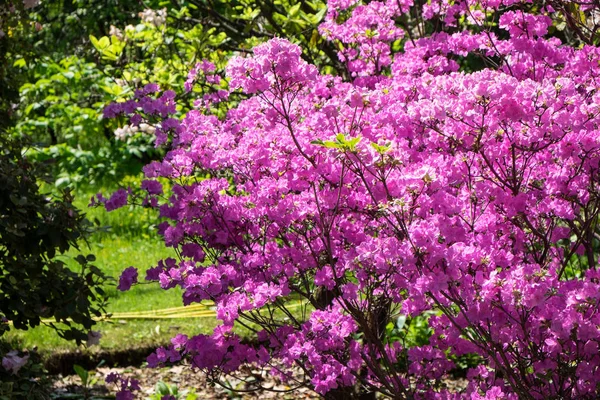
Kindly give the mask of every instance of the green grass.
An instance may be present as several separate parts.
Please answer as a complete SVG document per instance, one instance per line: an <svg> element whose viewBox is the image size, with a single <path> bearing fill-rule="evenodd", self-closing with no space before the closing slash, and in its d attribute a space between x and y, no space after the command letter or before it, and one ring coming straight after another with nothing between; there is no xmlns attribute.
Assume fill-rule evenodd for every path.
<svg viewBox="0 0 600 400"><path fill-rule="evenodd" d="M165 291L156 283L145 283L135 286L127 292L121 292L116 289L116 284L123 269L132 266L139 268L139 282L145 282L145 269L156 265L159 260L169 257L175 257L175 250L166 248L154 230L154 225L158 220L154 211L128 207L108 213L102 208L88 209L87 204L92 194L86 193L77 196L76 205L87 214L88 218L98 220L100 226L110 226L111 229L98 232L88 238L89 247L83 242L79 243L82 254L94 254L97 258L95 264L108 276L114 278L104 286L110 301L106 312L113 313L156 310L182 306L182 291L178 288ZM216 323L215 318L191 318L185 319L139 320L114 320L98 323L93 329L102 333L99 347L91 351L106 350L124 350L139 347L145 347L165 343L177 333L195 334L211 332ZM5 337L9 342L17 343L26 348L36 347L45 358L53 352L78 350L77 346L73 343L62 340L51 327L41 326L27 331L11 331ZM74 249L62 257L68 265L76 266L73 258L79 253Z"/></svg>
<svg viewBox="0 0 600 400"><path fill-rule="evenodd" d="M107 309L109 313L156 310L182 306L181 289L177 288L165 291L156 283L136 285L129 292L119 292L115 285L122 270L130 265L140 268L140 281L143 282L145 269L154 265L159 260L173 255L173 249L166 249L160 241L138 237L131 240L119 237L108 237L100 242L92 244L89 251L97 256L95 264L107 274L115 279L105 287L110 300ZM178 332L189 334L207 333L216 325L213 318L191 318L189 319L133 320L129 319L103 322L98 323L93 329L102 332L102 338L98 350L120 350L164 343ZM45 356L52 352L59 351L76 350L77 346L73 343L62 340L50 327L41 326L27 331L11 331L7 336L7 340L20 342L23 347L30 348L37 346L40 352Z"/></svg>
<svg viewBox="0 0 600 400"><path fill-rule="evenodd" d="M182 306L182 292L179 287L165 291L156 283L145 283L145 269L156 265L159 260L176 256L174 249L165 247L154 229L159 220L155 211L132 207L127 207L108 213L102 208L89 209L87 205L93 192L87 191L76 196L76 206L87 214L88 219L96 220L96 226L111 228L99 230L88 238L89 248L85 242L80 242L80 251L84 254L95 254L96 260L93 264L100 268L105 274L113 279L104 286L109 299L107 313L116 313L159 310ZM145 320L121 319L116 318L96 324L93 329L101 332L102 336L99 345L88 350L60 338L53 329L47 326L42 326L26 331L11 331L3 337L16 346L27 348L37 347L43 358L49 358L52 353L70 351L121 351L165 344L178 333L193 335L212 332L217 322L213 316L202 318L189 318ZM116 287L121 271L130 266L138 267L139 273L138 280L142 283L125 292L118 291ZM77 269L77 263L72 259L79 253L74 249L61 257L69 265ZM249 333L244 327L237 326L236 331L243 336ZM300 309L293 309L294 313L300 313ZM111 191L104 191L106 197Z"/></svg>

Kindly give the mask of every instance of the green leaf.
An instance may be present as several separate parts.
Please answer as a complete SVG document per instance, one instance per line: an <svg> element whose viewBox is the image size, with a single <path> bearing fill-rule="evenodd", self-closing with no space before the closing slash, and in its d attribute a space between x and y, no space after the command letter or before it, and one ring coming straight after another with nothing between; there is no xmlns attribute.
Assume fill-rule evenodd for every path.
<svg viewBox="0 0 600 400"><path fill-rule="evenodd" d="M93 46L97 49L99 49L99 42L97 38L93 35L90 35L89 38Z"/></svg>
<svg viewBox="0 0 600 400"><path fill-rule="evenodd" d="M290 18L293 18L297 16L301 6L301 3L299 3L291 7L290 8L288 11Z"/></svg>
<svg viewBox="0 0 600 400"><path fill-rule="evenodd" d="M342 148L342 144L341 146L340 143L332 141L324 141L323 144L324 147L329 148L338 148L338 149Z"/></svg>
<svg viewBox="0 0 600 400"><path fill-rule="evenodd" d="M161 381L156 384L155 391L159 394L164 396L165 395L169 395L171 394L169 388L166 383L165 383Z"/></svg>
<svg viewBox="0 0 600 400"><path fill-rule="evenodd" d="M392 335L391 334L394 328L394 326L393 322L388 322L388 324L386 326L386 331L388 335Z"/></svg>
<svg viewBox="0 0 600 400"><path fill-rule="evenodd" d="M92 35L89 36L90 40L92 44L98 52L103 53L104 50L109 46L110 46L110 40L109 38L105 36L99 39Z"/></svg>
<svg viewBox="0 0 600 400"><path fill-rule="evenodd" d="M55 182L55 186L59 188L62 188L68 186L71 181L72 180L68 177L59 177Z"/></svg>
<svg viewBox="0 0 600 400"><path fill-rule="evenodd" d="M87 386L88 379L89 377L89 373L86 369L79 365L75 364L73 368L76 373L80 378L82 382L83 386Z"/></svg>
<svg viewBox="0 0 600 400"><path fill-rule="evenodd" d="M371 143L371 145L378 153L383 154L384 154L389 151L391 147L390 144L384 145L380 145L376 143Z"/></svg>
<svg viewBox="0 0 600 400"><path fill-rule="evenodd" d="M315 48L316 47L318 43L318 38L319 40L320 36L317 29L313 29L313 30L309 44L311 48Z"/></svg>
<svg viewBox="0 0 600 400"><path fill-rule="evenodd" d="M104 36L99 41L99 46L104 49L105 48L107 48L110 44L110 40L108 37Z"/></svg>
<svg viewBox="0 0 600 400"><path fill-rule="evenodd" d="M120 45L122 42L117 36L113 35L112 35L110 39L112 45Z"/></svg>
<svg viewBox="0 0 600 400"><path fill-rule="evenodd" d="M26 61L22 58L20 58L14 61L13 66L18 68L22 68L26 67Z"/></svg>
<svg viewBox="0 0 600 400"><path fill-rule="evenodd" d="M22 196L18 196L15 194L10 193L9 197L11 201L11 202L17 206L22 206L26 205L28 201L27 198L27 197Z"/></svg>
<svg viewBox="0 0 600 400"><path fill-rule="evenodd" d="M111 61L114 61L118 59L118 56L113 52L107 49L101 54L104 56L102 57Z"/></svg>
<svg viewBox="0 0 600 400"><path fill-rule="evenodd" d="M320 24L318 23L322 20L326 13L327 9L326 7L322 7L317 13L311 16L311 23L315 25Z"/></svg>
<svg viewBox="0 0 600 400"><path fill-rule="evenodd" d="M355 150L356 146L361 141L361 137L357 137L351 139L346 142L348 146L351 150Z"/></svg>

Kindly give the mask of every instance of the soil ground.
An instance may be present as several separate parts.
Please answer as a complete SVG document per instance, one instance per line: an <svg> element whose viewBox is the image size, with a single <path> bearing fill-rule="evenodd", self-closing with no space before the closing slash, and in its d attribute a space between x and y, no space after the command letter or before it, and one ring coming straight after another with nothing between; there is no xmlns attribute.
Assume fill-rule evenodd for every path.
<svg viewBox="0 0 600 400"><path fill-rule="evenodd" d="M196 393L196 399L292 399L316 399L320 398L317 394L307 388L299 388L292 392L284 393L291 388L283 384L280 380L264 372L256 371L247 371L248 376L260 380L263 387L276 390L277 392L263 390L246 393L236 393L218 385L210 385L203 373L192 370L189 365L179 365L168 368L154 369L136 367L118 368L101 367L90 373L98 382L89 390L88 395L98 398L111 398L115 392L115 385L106 385L104 381L107 375L113 371L123 376L138 379L140 383L141 391L137 392L136 399L147 399L156 393L156 383L161 382L176 386L180 393ZM53 383L53 397L57 399L79 398L83 399L84 390L81 386L81 381L77 375L65 376L57 375ZM240 390L247 390L248 386L239 380L231 379L222 381L223 385L233 386ZM187 396L180 397L185 400Z"/></svg>
<svg viewBox="0 0 600 400"><path fill-rule="evenodd" d="M316 399L320 398L316 393L307 388L299 388L291 392L284 392L291 388L283 384L280 380L264 371L252 370L246 371L246 375L261 382L262 386L276 391L263 390L250 392L234 392L219 385L210 385L203 373L192 370L189 365L179 365L168 368L154 369L137 367L117 368L101 367L90 373L98 381L88 393L88 396L98 399L114 398L115 385L105 385L104 380L109 373L115 372L127 377L134 378L140 381L141 391L136 393L136 399L146 399L150 398L160 400L160 396L153 397L156 392L156 386L157 382L163 382L177 387L182 394L181 399L186 400L186 393L194 393L197 400L228 399L248 400L253 399L284 399L293 400ZM83 399L84 392L79 377L73 375L67 376L57 375L54 380L53 387L53 398L58 399ZM462 378L444 380L444 385L453 391L460 391L466 387L467 381ZM231 379L222 381L223 384L243 391L249 388L243 381Z"/></svg>

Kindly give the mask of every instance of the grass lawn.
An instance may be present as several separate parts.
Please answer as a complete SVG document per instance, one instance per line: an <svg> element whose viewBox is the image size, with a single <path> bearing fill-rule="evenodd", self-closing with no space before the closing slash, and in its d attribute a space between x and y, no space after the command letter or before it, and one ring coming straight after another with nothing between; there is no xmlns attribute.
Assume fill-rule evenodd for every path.
<svg viewBox="0 0 600 400"><path fill-rule="evenodd" d="M121 292L116 289L116 284L123 269L130 266L139 268L139 281L144 283L145 269L156 265L158 260L175 256L174 250L166 248L150 225L158 220L151 210L125 208L108 213L103 209L87 209L87 201L90 196L79 195L77 207L87 212L89 220L98 219L101 225L111 225L110 231L94 233L89 239L90 248L84 243L80 244L83 254L95 254L97 262L93 263L114 279L107 284L105 289L109 297L108 313L116 313L157 310L182 306L181 290L177 288L166 291L161 289L157 283L136 285L130 291ZM214 317L207 318L124 320L118 319L99 323L92 329L101 331L102 336L99 347L92 348L88 351L109 350L120 350L164 344L177 333L195 334L211 332L216 323ZM27 331L11 331L5 337L8 341L20 343L22 347L29 348L36 346L45 358L53 352L77 350L77 346L58 337L54 330L44 325ZM75 250L64 256L65 262L76 265L70 258L78 254Z"/></svg>

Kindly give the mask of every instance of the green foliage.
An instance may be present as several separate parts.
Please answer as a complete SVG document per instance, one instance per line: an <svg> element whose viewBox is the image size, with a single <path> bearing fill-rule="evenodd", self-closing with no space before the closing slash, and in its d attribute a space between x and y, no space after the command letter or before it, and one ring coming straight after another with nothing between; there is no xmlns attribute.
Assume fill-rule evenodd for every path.
<svg viewBox="0 0 600 400"><path fill-rule="evenodd" d="M331 141L315 140L310 143L328 148L334 148L343 151L356 152L356 147L360 141L362 137L348 138L344 134L340 133L341 134L336 135L335 140Z"/></svg>
<svg viewBox="0 0 600 400"><path fill-rule="evenodd" d="M147 157L151 157L157 152L148 142L148 138L140 135L129 137L122 143L118 143L112 146L100 147L94 150L85 150L80 147L72 147L64 143L52 146L32 149L30 157L34 160L54 165L54 183L58 188L79 187L96 187L104 185L114 186L128 175L138 173L141 164Z"/></svg>
<svg viewBox="0 0 600 400"><path fill-rule="evenodd" d="M90 397L90 390L98 383L98 379L93 375L85 368L77 364L73 365L73 369L81 381L81 385L83 389L83 393L82 398L85 399L94 399L97 397ZM104 364L104 359L95 367L98 368Z"/></svg>
<svg viewBox="0 0 600 400"><path fill-rule="evenodd" d="M105 76L94 63L85 62L79 58L72 56L55 63L48 57L32 67L33 80L21 86L21 116L14 130L20 134L29 136L39 144L37 150L29 157L35 157L38 161L53 162L56 185L60 187L77 187L83 185L98 185L108 181L117 181L127 174L139 172L143 163L160 154L151 143L151 135L139 131L121 138L114 137L116 125L111 125L102 119L102 110L105 104L122 92L121 87ZM20 58L15 64L22 65Z"/></svg>
<svg viewBox="0 0 600 400"><path fill-rule="evenodd" d="M16 129L19 133L28 135L35 141L47 145L66 143L72 146L81 146L88 149L103 145L107 139L100 119L101 111L108 97L103 95L101 87L107 80L93 63L86 62L74 55L55 61L48 57L35 61L30 61L31 65L22 67L27 71L29 82L20 87L20 116ZM25 63L25 58L19 58L14 65L21 65Z"/></svg>
<svg viewBox="0 0 600 400"><path fill-rule="evenodd" d="M44 400L49 398L50 383L47 376L39 354L35 351L28 351L24 352L19 352L19 356L27 358L26 363L20 368L16 374L1 367L0 368L0 400L26 399L31 400ZM12 349L7 343L0 341L0 359L4 358Z"/></svg>
<svg viewBox="0 0 600 400"><path fill-rule="evenodd" d="M121 55L125 46L125 42L120 40L117 36L113 35L109 38L105 36L98 40L92 35L90 35L90 40L95 49L101 54L103 58L112 61L116 61Z"/></svg>
<svg viewBox="0 0 600 400"><path fill-rule="evenodd" d="M79 365L75 364L73 367L74 370L81 380L82 384L82 386L87 387L89 382L90 375L88 370L83 367Z"/></svg>
<svg viewBox="0 0 600 400"><path fill-rule="evenodd" d="M41 193L37 182L42 176L39 165L31 163L21 155L22 143L3 137L0 142L0 201L0 315L10 320L18 330L39 325L42 319L51 318L65 325L61 328L55 327L61 337L81 343L87 339L87 333L94 323L93 317L101 315L105 301L105 293L101 287L105 280L105 275L95 266L91 264L96 258L92 255L84 256L79 254L75 259L79 267L74 272L55 256L77 246L77 241L86 230L85 219L73 205L73 196L67 191L59 198ZM5 330L8 325L3 323Z"/></svg>
<svg viewBox="0 0 600 400"><path fill-rule="evenodd" d="M323 0L302 1L296 0L219 0L208 2L197 0L181 0L140 2L131 0L109 0L101 3L91 0L59 0L42 2L37 7L20 13L21 19L14 23L9 40L0 40L0 52L5 45L6 67L12 73L5 78L11 91L10 104L18 104L10 112L17 123L13 132L27 135L44 148L38 152L44 162L52 159L58 187L78 187L83 184L100 185L140 171L143 164L162 155L151 144L152 134L139 132L126 140L115 137L115 131L128 122L102 119L102 109L107 103L129 99L135 90L150 82L159 84L162 89L172 89L181 94L189 69L204 58L217 66L217 72L221 72L232 54L250 52L252 47L274 36L283 36L303 46L307 59L327 72L345 75L347 71L337 58L333 45L322 38L317 28L327 11ZM227 82L212 84L202 81L195 85L193 95L184 95L178 102L181 112L189 111L195 98L227 87ZM214 112L222 117L232 104L214 105Z"/></svg>
<svg viewBox="0 0 600 400"><path fill-rule="evenodd" d="M386 326L386 336L389 340L390 343L396 342L400 342L404 348L408 348L416 346L422 346L429 343L429 340L434 331L429 327L428 320L432 313L428 312L420 316L411 318L402 314L397 316L396 321L390 321Z"/></svg>
<svg viewBox="0 0 600 400"><path fill-rule="evenodd" d="M163 243L148 231L147 221L156 221L155 217L146 216L146 210L138 208L131 210L124 208L110 213L100 209L89 210L88 216L92 219L98 218L100 226L111 225L111 231L95 233L90 238L90 251L96 255L95 264L109 277L118 278L124 268L131 265L139 267L141 271L156 265L158 260L177 256L173 248L166 248ZM216 322L212 319L204 319L200 322L196 319L130 320L121 320L99 321L92 329L102 334L99 345L85 350L90 352L101 351L112 352L125 351L143 346L159 346L167 344L174 335L179 332L191 335L211 332ZM178 287L165 292L156 284L143 284L135 286L128 292L117 291L114 281L106 281L103 288L110 300L105 312L109 314L124 312L148 311L182 306L182 291ZM46 358L59 351L81 351L74 343L61 340L50 327L42 325L27 331L14 330L4 335L7 339L22 347L30 348L37 345L42 356ZM78 265L72 258L78 253L73 248L64 258L68 267L77 269ZM76 204L80 209L85 209L87 198L82 194ZM141 281L145 274L141 273Z"/></svg>
<svg viewBox="0 0 600 400"><path fill-rule="evenodd" d="M434 330L428 325L428 320L432 313L427 312L419 316L411 318L401 314L396 317L395 321L391 321L385 326L386 334L387 344L400 343L403 349L398 364L403 369L408 368L409 362L407 349L417 346L423 346L428 344Z"/></svg>
<svg viewBox="0 0 600 400"><path fill-rule="evenodd" d="M161 400L165 396L171 396L178 400L194 400L198 399L198 395L193 391L179 391L177 385L173 384L166 383L160 380L155 386L155 392L152 396L148 397L148 400Z"/></svg>

